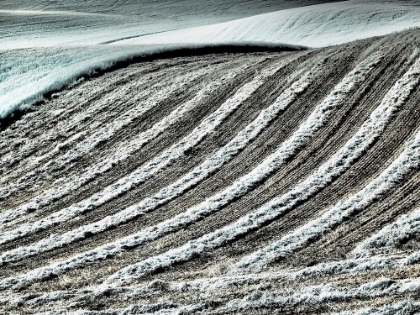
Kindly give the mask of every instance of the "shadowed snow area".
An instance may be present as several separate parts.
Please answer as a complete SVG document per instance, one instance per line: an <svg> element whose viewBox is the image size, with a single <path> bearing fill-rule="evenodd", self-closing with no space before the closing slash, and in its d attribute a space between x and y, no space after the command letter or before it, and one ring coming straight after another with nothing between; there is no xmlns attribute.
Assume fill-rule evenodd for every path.
<svg viewBox="0 0 420 315"><path fill-rule="evenodd" d="M182 45L186 47L192 44L212 45L251 42L298 45L317 47L338 44L357 39L380 35L420 25L420 8L417 1L352 1L312 5L320 1L228 1L216 0L204 3L193 1L147 1L140 4L135 1L105 1L86 1L1 1L0 9L0 117L4 118L15 110L40 100L45 93L60 88L80 76L96 68L107 68L115 61L161 50L163 45Z"/></svg>

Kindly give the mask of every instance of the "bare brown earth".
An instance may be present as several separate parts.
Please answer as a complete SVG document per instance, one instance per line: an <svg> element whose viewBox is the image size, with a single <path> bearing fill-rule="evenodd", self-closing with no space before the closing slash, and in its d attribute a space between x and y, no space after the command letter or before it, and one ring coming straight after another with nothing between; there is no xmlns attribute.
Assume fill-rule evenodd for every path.
<svg viewBox="0 0 420 315"><path fill-rule="evenodd" d="M207 289L170 288L174 284L202 279L203 283L230 276L229 269L244 257L277 241L316 219L339 202L356 194L394 162L420 129L420 90L418 84L386 125L382 134L343 172L318 192L275 218L214 248L136 278L130 285L114 288L96 295L91 292L114 273L125 267L168 252L230 224L259 208L274 198L286 194L332 157L361 127L401 77L411 68L418 57L414 52L420 47L420 30L414 30L317 50L288 52L222 53L141 62L94 77L58 92L0 133L0 215L15 210L84 173L102 161L114 158L124 150L122 143L130 143L223 76L235 75L212 88L175 122L108 169L61 196L2 223L0 233L4 236L26 224L33 224L90 197L142 167L188 135L246 84L271 67L279 67L201 140L143 182L133 184L130 188L100 205L90 207L80 214L39 230L30 231L0 244L0 254L4 255L16 249L30 246L55 234L61 235L116 214L168 187L225 146L306 72L313 68L315 80L249 143L221 167L179 195L148 212L96 233L88 232L82 238L49 250L41 250L21 259L0 262L0 314L23 314L63 310L63 314L78 310L95 311L80 314L202 313L275 314L312 314L349 311L372 307L386 307L397 302L414 303L403 311L408 314L417 312L415 301L419 301L419 289L367 295L329 296L323 300L265 300L258 298L267 291L290 297L311 286L336 286L338 291L352 290L364 284L385 278L394 282L420 278L420 265L416 263L354 273L336 272L292 278L289 273L324 263L344 262L352 257L351 252L357 245L400 217L417 209L420 203L420 178L418 164L388 192L336 226L313 238L306 246L270 262L252 276L284 272L283 276L261 278ZM296 133L312 112L351 71L377 51L385 56L344 99L322 127L278 168L255 186L214 212L188 225L139 246L128 247L119 252L68 270L39 277L27 285L7 285L8 280L29 274L35 269L59 262L123 238L181 214L227 188L249 173ZM132 121L80 154L75 148L101 128L105 128L124 115L133 115ZM414 236L392 249L375 249L375 253L386 258L391 251L401 259L420 250L418 237ZM233 307L233 301L256 295L254 306ZM157 98L156 104L136 117L133 112ZM37 300L44 293L57 291L55 299L47 296ZM66 155L74 157L61 164L54 163ZM145 290L131 297L128 293L140 288ZM157 93L170 91L158 99ZM386 292L385 286L377 292Z"/></svg>

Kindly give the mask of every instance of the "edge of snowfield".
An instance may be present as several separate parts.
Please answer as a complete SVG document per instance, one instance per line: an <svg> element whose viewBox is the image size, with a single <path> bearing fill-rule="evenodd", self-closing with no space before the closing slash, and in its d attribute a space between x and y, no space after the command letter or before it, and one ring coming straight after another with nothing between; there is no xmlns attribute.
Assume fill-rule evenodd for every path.
<svg viewBox="0 0 420 315"><path fill-rule="evenodd" d="M339 44L362 38L383 35L413 27L420 27L420 6L403 4L396 0L383 3L355 0L351 1L315 5L291 9L282 10L227 22L143 36L141 30L144 25L138 24L138 31L129 39L114 40L111 45L100 45L92 39L90 35L82 32L78 41L81 46L73 46L65 42L58 43L56 47L39 47L35 41L33 48L8 50L0 48L0 58L2 62L0 69L0 122L16 110L23 109L43 99L44 95L61 89L87 74L108 70L116 63L130 60L137 57L158 55L167 52L166 58L182 53L188 54L193 50L218 47L231 48L235 45L244 46L251 52L251 47L282 50L303 49L299 45L318 47ZM0 39L0 47L5 47L8 39ZM54 35L49 40L56 41L58 36ZM65 38L67 33L64 29L61 38Z"/></svg>
<svg viewBox="0 0 420 315"><path fill-rule="evenodd" d="M146 44L169 43L214 43L250 41L279 42L288 44L301 45L317 48L341 44L356 40L385 35L393 32L405 30L412 27L420 27L420 6L414 4L410 5L395 0L385 1L352 0L325 4L321 4L277 11L258 15L222 23L164 32L156 34L137 37L114 42L114 44Z"/></svg>
<svg viewBox="0 0 420 315"><path fill-rule="evenodd" d="M244 41L239 43L232 43L228 42L222 43L175 44L163 44L112 46L93 46L15 50L0 52L0 57L2 64L0 71L0 127L1 120L6 118L12 113L18 110L25 110L35 103L40 101L47 95L76 83L82 78L91 76L125 66L131 63L147 60L163 58L205 54L212 53L235 52L284 51L300 51L308 48L302 46L263 42Z"/></svg>

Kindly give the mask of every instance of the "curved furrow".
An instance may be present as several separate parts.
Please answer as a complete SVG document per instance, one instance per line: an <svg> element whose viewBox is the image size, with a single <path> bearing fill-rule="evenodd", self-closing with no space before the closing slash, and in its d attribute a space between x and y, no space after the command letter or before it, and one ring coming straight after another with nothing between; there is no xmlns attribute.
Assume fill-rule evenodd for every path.
<svg viewBox="0 0 420 315"><path fill-rule="evenodd" d="M162 188L173 182L174 181L185 173L178 167L180 166L188 171L201 162L200 160L195 161L188 159L189 154L184 156L173 165L171 162L171 168L165 168L158 173L153 177L153 181L148 181L128 193L123 195L119 198L111 201L96 209L92 212L87 213L88 222L94 222L98 220L98 218L105 217L110 214L116 213L143 199L142 196L148 195L147 191L152 189L152 194L156 193ZM199 146L203 148L207 147L206 143L210 143L216 139L215 145L223 142L217 140L220 128L227 130L229 138L222 140L228 142L230 137L234 135L236 126L233 130L228 125L235 122L235 117L237 117L237 111L244 112L245 108L241 107L235 111L232 117L229 117L227 121L222 124L215 132L208 135L199 145ZM211 102L208 108L213 110L227 99L227 96L233 95L233 93L229 93L226 97L220 99L216 102ZM130 164L138 160L137 156L143 159L146 153L148 157L155 157L149 153L149 149L147 152L141 151L140 154L130 158ZM60 231L67 231L78 226L79 216L74 223L66 224L61 229L59 225ZM159 153L166 149L165 143L159 140L159 142L153 141L159 144ZM172 144L170 140L173 138L173 133L169 133L165 135L165 142ZM149 148L155 149L154 144L150 144ZM196 117L194 117L198 124L201 121ZM26 242L27 244L32 238L27 238ZM171 132L180 128L172 128ZM121 171L115 174L121 176ZM156 178L158 178L160 182L156 183ZM193 131L190 128L188 132ZM185 122L189 122L188 118ZM204 154L202 158L206 158ZM175 174L173 175L166 175L168 174ZM48 233L42 235L49 235ZM120 177L114 177L117 179Z"/></svg>
<svg viewBox="0 0 420 315"><path fill-rule="evenodd" d="M284 204L284 207L289 207L295 203L300 198L299 194L303 195L302 198L307 198L306 194L312 195L317 186L321 187L330 181L334 174L342 172L353 161L363 152L365 146L369 146L369 141L360 148L360 139L367 140L369 135L371 138L371 142L378 137L383 129L379 129L372 128L372 119L381 118L386 122L386 117L391 115L397 106L392 107L388 99L381 108L373 113L370 120L363 127L341 152L332 158L330 163L328 163L301 185L301 189L305 188L303 193L293 191L281 198L289 202L282 202L276 199L255 213L246 216L234 223L198 239L194 241L189 242L185 245L158 256L147 259L145 261L123 269L110 278L116 280L139 276L146 274L162 266L166 266L178 261L183 261L194 255L201 253L202 251L217 247L245 232L260 225L266 220L272 216L277 215L278 204ZM417 67L413 67L399 83L395 88L399 88L415 75ZM340 156L346 156L348 161L337 167L336 162ZM415 82L406 89L406 96L402 98L402 103L417 83ZM315 115L308 119L310 125L318 114L317 110L314 111ZM381 111L385 111L385 117L380 117ZM318 109L325 111L325 104ZM188 213L188 218L191 218L192 213ZM305 124L301 127L303 132ZM329 100L324 103L329 105ZM257 172L251 177L256 177ZM359 73L359 69L353 71ZM345 78L342 82L347 82ZM386 126L383 122L382 127ZM335 95L334 91L331 95Z"/></svg>
<svg viewBox="0 0 420 315"><path fill-rule="evenodd" d="M243 138L243 135L246 135L246 133L250 133L251 131L251 135L253 130L251 127L248 131L247 129L246 132L241 135L241 137L238 138L241 139L242 136ZM259 120L262 120L267 118L263 116L262 116L261 115ZM276 103L277 107L280 107L277 110L281 109L281 105L283 104L277 104ZM270 72L272 71L271 69ZM232 149L231 147L230 149ZM227 152L229 152L228 150ZM287 94L286 95L287 97Z"/></svg>
<svg viewBox="0 0 420 315"><path fill-rule="evenodd" d="M31 114L24 116L11 127L2 132L3 137L9 144L17 140L26 143L28 136L37 141L28 143L24 146L19 148L21 152L13 159L7 163L15 162L19 156L27 157L26 154L32 154L38 151L46 153L51 148L47 144L49 140L53 141L58 136L64 137L68 134L59 131L63 127L72 133L79 129L87 129L88 125L83 123L86 118L94 120L100 118L111 118L122 110L126 110L128 100L142 99L142 95L152 94L153 89L134 95L130 95L133 87L137 86L142 87L142 81L135 80L139 76L145 76L144 90L150 88L160 80L168 82L165 78L166 70L160 66L155 64L149 65L145 64L140 67L131 67L117 74L106 74L102 77L86 81L80 80L74 87L70 87L61 93L59 98L53 98L50 102L46 102ZM173 63L168 63L167 67L182 73L182 67ZM13 169L3 169L4 172L17 171ZM57 136L53 131L58 131ZM52 95L56 97L57 93ZM101 102L104 97L105 101Z"/></svg>
<svg viewBox="0 0 420 315"><path fill-rule="evenodd" d="M27 158L38 161L37 155L38 150L44 149L46 143L51 142L59 138L60 133L68 137L67 133L71 131L74 133L77 129L87 127L82 123L92 118L96 118L99 113L104 112L111 108L118 99L123 96L126 88L125 84L121 92L115 91L113 95L106 93L104 98L103 92L113 87L119 89L115 85L124 83L124 81L132 79L137 72L124 75L109 82L105 86L97 87L87 85L85 88L89 89L93 97L89 101L96 101L92 104L88 104L86 100L79 100L82 106L68 106L51 105L52 109L35 112L30 118L25 115L19 123L19 133L5 132L1 133L3 137L2 141L7 142L9 146L15 143L25 143L25 146L20 146L18 152L2 152L2 156L0 164L2 174L7 174L15 170L12 166L17 165ZM159 72L154 65L145 65L143 69L138 69L140 74L144 74L144 78L139 81L134 81L129 85L147 88L151 86L146 74L154 71L156 76L156 81L163 78L164 74ZM47 130L44 127L50 119L58 119L57 123L54 127ZM27 142L27 136L30 133L36 141ZM74 110L79 108L84 105L85 111L79 112ZM77 94L76 90L62 94ZM1 182L6 180L2 177ZM70 120L68 116L73 116Z"/></svg>
<svg viewBox="0 0 420 315"><path fill-rule="evenodd" d="M258 288L252 293L243 292L239 298L203 296L201 301L195 304L188 300L185 304L169 303L153 303L132 305L120 309L123 315L122 310L137 313L143 313L149 311L154 314L158 314L162 311L171 311L177 313L178 309L183 311L179 314L192 314L198 311L204 311L210 314L224 314L228 312L251 311L257 309L265 309L273 307L278 311L292 311L299 305L311 312L316 311L318 312L325 308L327 302L336 304L336 309L340 309L340 302L347 301L342 307L348 311L352 302L363 301L367 300L370 305L377 305L377 309L381 309L380 305L388 304L382 298L392 297L395 299L402 299L405 295L418 292L419 286L419 278L410 279L394 280L387 278L381 278L373 281L354 285L344 285L340 283L326 283L319 285L314 285L293 290L289 289L283 289L275 290L262 287ZM405 310L405 314L414 314L419 310L418 303L407 303L400 302L398 310ZM108 311L92 311L92 314L111 314L109 309ZM65 313L84 314L77 310L69 311L67 308ZM58 313L47 313L44 314L56 314ZM388 306L383 306L382 309L386 308ZM89 310L86 314L91 314Z"/></svg>
<svg viewBox="0 0 420 315"><path fill-rule="evenodd" d="M59 302L61 306L75 305L82 306L86 303L99 303L105 296L114 305L123 299L125 304L140 300L144 300L153 303L164 293L168 300L177 301L186 300L198 302L205 296L222 296L226 295L239 296L251 292L256 288L271 285L273 281L280 287L298 288L301 284L310 285L316 285L326 282L343 283L347 282L348 284L374 280L379 277L391 276L395 279L402 279L406 277L406 272L402 268L408 265L406 258L395 256L387 257L379 256L366 259L355 259L318 265L299 270L281 271L274 270L264 273L224 276L176 282L157 280L143 286L109 288L101 286L86 288L80 290L56 291L42 293L17 295L12 301L0 296L0 305L11 305L24 304L31 308L42 304L46 308ZM237 291L241 287L247 287L241 291ZM341 275L350 275L344 277Z"/></svg>
<svg viewBox="0 0 420 315"><path fill-rule="evenodd" d="M131 233L125 229L126 224L121 226L115 227L115 229L109 230L103 236L101 232L101 234L97 236L97 240L93 241L90 236L81 242L74 243L69 245L66 250L57 256L57 252L53 255L55 258L62 257L63 259L67 257L72 253L76 254L76 253L80 252L81 246L85 250L94 249L92 245L97 244L97 246L125 236L131 234ZM162 178L163 182L161 187L163 188L168 185L168 176L170 177L172 183L172 178L176 179L183 176L182 169L175 173L176 177L172 176L174 175L165 175L168 174L173 174L173 172L163 172ZM34 261L35 265L41 265L43 261L48 262L51 260L46 256L50 256L54 253L45 253L45 255L38 256ZM216 145L216 149L218 143L220 146L220 141L218 141L219 137L216 132L209 140L211 141L209 142L206 140L207 143ZM14 264L9 267L23 271L28 268L24 266L24 260L18 265L20 266ZM109 213L111 209L115 213L113 204L114 205L123 209L118 201L122 198L116 200L116 202L111 204L107 206L108 211ZM226 127L224 123L221 127L226 129L229 137L225 141L231 140L232 139L230 135L232 127L227 125ZM139 197L144 194L140 189L140 196L137 197L138 193L132 194L129 200L130 200L129 206L132 203L131 198L136 198L140 200L144 199ZM205 161L206 155L203 155L203 159L202 162L196 163L191 164L193 167L185 169L189 172L196 166ZM254 106L255 100L259 100L259 97L253 97L253 100L251 102L247 102L250 106ZM236 117L242 117L242 113L238 116L236 114L229 120L232 122L236 122ZM154 191L158 192L161 188L157 189L154 189L155 181L149 183L149 186L153 188ZM148 225L151 222L155 222L155 220L150 221L150 218L147 216L144 217L144 222L149 222ZM183 160L179 161L178 165L183 167L187 160ZM241 107L240 111L245 112L249 113L249 109ZM244 128L247 126L247 121L240 122ZM236 134L236 132L241 130L237 126L232 129L237 130L232 136ZM21 244L31 244L31 238L28 238L26 243ZM88 216L93 219L97 217L95 214ZM134 232L140 230L137 228L133 224ZM201 147L206 148L208 144L203 144L205 145L200 145ZM255 118L260 111L256 111L254 116ZM203 153L210 154L206 149ZM42 235L49 236L48 232ZM77 227L77 224L70 225ZM267 90L262 92L267 93ZM8 265L3 267L8 268ZM93 223L96 220L92 220ZM275 99L273 97L273 102ZM190 162L190 159L187 161ZM216 150L212 152L216 152ZM194 153L194 157L196 156ZM82 221L85 222L85 220ZM58 250L61 251L61 249Z"/></svg>
<svg viewBox="0 0 420 315"><path fill-rule="evenodd" d="M262 131L276 116L298 97L314 79L314 73L307 73L280 96L277 99L270 107L262 111L258 117L226 145L215 154L180 179L169 186L164 188L155 195L112 216L107 217L102 221L94 222L93 224L81 227L79 232L82 236L87 233L95 234L108 229L113 226L117 226L135 217L146 213L184 193L189 188L195 185L214 172L219 169L230 160ZM66 211L56 216L56 222L69 220L73 214ZM49 227L41 221L39 224L39 229ZM77 240L77 232L71 230L74 240ZM55 223L53 216L47 223L51 225ZM33 230L37 228L36 223L30 223ZM5 257L4 262L13 261ZM60 246L56 239L54 246ZM44 246L35 245L41 247L45 250L49 250ZM21 259L28 257L26 256L15 257ZM65 242L72 242L71 238Z"/></svg>
<svg viewBox="0 0 420 315"><path fill-rule="evenodd" d="M419 197L418 193L419 183L419 174L417 172L412 175L405 177L403 182L389 193L376 200L371 204L343 222L335 229L329 233L325 234L305 248L301 250L297 256L298 260L293 259L285 259L280 263L293 266L299 259L307 259L307 257L313 256L313 252L317 251L317 259L311 262L335 260L340 257L353 257L355 247L369 236L378 233L385 226L396 219L402 213L409 213L415 209L418 205ZM371 248L372 254L396 255L407 254L407 255L417 248L415 234L411 234L411 236L395 244L395 247L381 248ZM318 249L320 244L322 244L322 250ZM410 241L415 242L410 245Z"/></svg>
<svg viewBox="0 0 420 315"><path fill-rule="evenodd" d="M355 193L366 185L373 176L378 176L382 169L390 164L403 149L402 144L409 139L417 128L419 121L413 113L418 101L418 92L413 90L413 94L396 117L392 119L386 129L384 136L378 139L370 150L351 168L331 185L314 198L299 207L298 216L294 212L272 223L263 229L262 233L256 232L245 240L241 241L238 247L242 249L244 244L250 244L257 245L262 242L256 240L264 240L268 246L274 234L278 238L291 232L306 223L317 218L321 214L341 199L345 199L351 194ZM407 181L411 182L410 189L415 189L418 182L418 175L410 179L411 175L404 178L403 182L395 187L390 194L381 197L365 209L342 222L339 227L308 244L296 254L281 259L280 264L286 268L292 266L300 267L331 260L343 259L353 248L355 244L363 239L363 235L368 235L381 227L374 224L383 221L385 225L390 220L388 208L394 212L393 216L409 211L418 197L414 195L406 202L404 207L400 207L399 202L400 198L399 194L400 187ZM402 125L407 126L407 130L397 129ZM366 228L362 225L363 221L367 221ZM247 254L248 250L241 252ZM350 233L351 237L346 236ZM382 202L383 206L379 207Z"/></svg>
<svg viewBox="0 0 420 315"><path fill-rule="evenodd" d="M420 311L420 303L416 302L401 301L396 303L390 304L383 306L372 307L368 307L360 309L347 310L339 313L334 313L334 315L382 315L405 314L415 314Z"/></svg>
<svg viewBox="0 0 420 315"><path fill-rule="evenodd" d="M116 145L114 151L110 156L106 156L94 164L83 171L83 177L78 172L73 177L46 191L34 198L31 202L24 204L17 208L9 210L0 216L0 221L4 223L9 222L25 213L33 211L75 191L79 188L99 175L108 171L117 164L122 162L135 152L141 148L152 139L156 137L163 132L170 126L174 124L188 112L192 110L207 98L212 89L222 85L227 81L232 79L238 74L235 72L222 76L200 90L194 97L175 109L168 115L154 125L149 129L130 139ZM97 134L91 135L97 142L106 140L96 138ZM166 95L164 90L162 95ZM155 103L155 99L151 102ZM52 220L47 218L44 220ZM66 209L61 211L67 211Z"/></svg>
<svg viewBox="0 0 420 315"><path fill-rule="evenodd" d="M142 66L137 66L138 70L133 66L129 67L129 74L125 75L126 70L106 75L97 79L92 80L97 86L108 81L113 82L110 86L110 90L98 89L106 95L96 95L90 90L96 86L90 86L90 81L83 83L79 86L58 99L53 99L52 105L59 106L59 116L56 120L65 120L68 110L61 114L62 109L73 109L69 111L73 113L78 110L89 110L95 106L96 99L109 98L117 103L106 104L106 107L99 104L101 110L100 112L104 115L103 119L112 121L113 116L108 116L115 111L121 115L136 105L142 105L136 103L145 97L159 91L157 90L175 81L167 74L176 73L179 75L179 79L190 74L195 70L205 72L205 65L213 65L217 71L219 63L227 62L222 58L215 63L210 60L198 60L194 63L190 63L187 69L182 60L174 61L165 68L164 64L159 66L155 65L154 70L142 73ZM41 139L45 138L44 129L42 125L35 128L40 135ZM55 129L55 124L46 118L40 120L49 124L49 128ZM58 112L55 110L49 110L47 105L52 106L48 103L42 107L44 112ZM80 125L86 129L87 125L77 119L75 123L77 128ZM84 117L84 112L76 114L76 118ZM141 85L143 79L146 83L145 87ZM79 99L83 101L82 105L78 104ZM136 73L137 71L140 77L137 80ZM118 78L123 75L123 82ZM31 136L36 132L32 131ZM74 95L78 98L73 99ZM71 104L65 104L66 101ZM21 121L16 122L21 124Z"/></svg>
<svg viewBox="0 0 420 315"><path fill-rule="evenodd" d="M36 185L38 178L48 175L56 170L64 167L80 158L102 142L106 141L116 134L122 129L131 123L136 119L165 99L168 98L178 90L187 87L195 80L207 73L200 68L198 71L186 74L186 78L180 78L173 83L168 87L161 89L154 95L150 99L140 103L139 105L113 120L108 124L97 130L92 134L88 136L77 144L73 149L68 151L63 155L59 156L54 159L50 159L38 170L31 171L11 184L0 188L0 194L3 198L11 196L15 192L30 186ZM29 206L26 211L36 210L37 207ZM53 150L51 155L55 155ZM7 213L5 220L7 222ZM41 159L45 160L46 156Z"/></svg>
<svg viewBox="0 0 420 315"><path fill-rule="evenodd" d="M375 249L386 247L394 247L399 244L405 239L407 239L418 233L420 229L420 209L416 209L411 213L402 215L396 220L391 224L386 226L381 230L367 239L362 242L358 244L352 252L352 254L361 257L368 256L370 250Z"/></svg>
<svg viewBox="0 0 420 315"><path fill-rule="evenodd" d="M319 104L315 110L301 126L295 134L290 138L273 154L250 173L243 177L221 194L214 196L217 208L229 202L238 195L243 195L251 187L255 185L254 182L261 180L260 177L270 175L274 169L280 167L287 159L291 155L309 140L313 137L317 130L321 128L331 116L334 110L341 105L342 100L347 94L351 92L357 82L363 81L371 69L384 57L380 54L371 57L351 71L320 105ZM158 268L148 264L153 261L157 265L163 262L169 263L178 254L182 254L175 259L185 260L184 257L190 257L192 252L198 253L204 250L209 239L215 238L215 244L222 244L233 237L238 233L241 233L240 225L236 226L227 226L226 228L218 230L195 241L189 243L182 247L167 253L168 257L163 253L162 259L156 259L155 262L153 257L145 261L144 266L148 265L150 269ZM193 215L199 218L208 211L199 210L200 208L196 206L197 210L193 208L175 218L174 223L185 225L191 222ZM161 225L167 224L168 226L172 225L170 220L163 222ZM136 271L137 266L127 267ZM217 206L224 199L228 200L222 204ZM251 222L247 217L244 221ZM186 249L185 256L182 252Z"/></svg>
<svg viewBox="0 0 420 315"><path fill-rule="evenodd" d="M70 126L70 130L68 130L69 139L58 144L54 141L51 143L52 147L45 140L44 132L34 139L41 139L41 147L46 149L45 153L41 155L37 154L27 164L26 168L11 168L18 173L12 176L21 176L35 168L45 159L45 154L54 154L50 157L65 153L67 146L77 144L76 140L81 141L97 128L103 126L106 121L114 119L125 112L131 109L130 103L134 104L138 101L143 100L154 92L156 87L162 87L171 82L167 79L157 83L153 80L146 80L146 85L142 86L140 81L138 85L133 77L133 83L122 84L124 87L115 87L111 86L109 91L105 95L106 103L104 104L95 100L95 95L88 94L85 98L84 93L84 89L90 90L88 85L85 89L85 83L74 92L82 94L76 98L83 100L82 104L71 104L67 106L81 110L82 112L75 116L75 120ZM47 127L41 126L37 128L42 131L49 128L53 129L52 133L54 133L55 129L59 132L60 123L64 123L70 118L66 112L61 113L58 108L59 116L53 120L45 120L50 123ZM102 111L91 117L92 122L89 124L82 120L83 116L83 112L87 111L89 115L89 110L97 104ZM133 97L130 95L136 86L139 88L145 89ZM59 137L66 137L66 133L58 133ZM157 79L165 74L156 73ZM76 134L76 139L71 138L72 134ZM62 102L53 102L60 106ZM50 112L57 112L53 108ZM54 125L57 120L58 127ZM74 96L69 97L70 101ZM99 96L99 101L103 98ZM109 97L112 100L108 101ZM79 127L82 130L78 131Z"/></svg>
<svg viewBox="0 0 420 315"><path fill-rule="evenodd" d="M366 283L354 288L342 287L329 283L318 286L309 287L294 291L269 291L255 292L241 299L231 300L224 306L217 309L211 313L220 314L247 309L264 308L272 306L282 309L287 310L302 304L314 306L317 304L322 304L328 301L333 302L343 300L374 299L380 297L392 295L397 295L418 290L419 282L419 278L398 281L394 281L385 278L372 282ZM418 310L418 307L414 311Z"/></svg>
<svg viewBox="0 0 420 315"><path fill-rule="evenodd" d="M407 144L405 149L399 157L378 177L358 193L345 201L340 202L317 219L312 221L278 241L244 258L235 265L235 269L251 270L256 268L260 268L269 262L290 254L318 235L322 234L339 224L346 218L362 209L397 185L403 179L405 175L418 168L420 161L418 146L420 142L420 132L412 142ZM381 104L372 114L370 118L346 145L338 151L329 164L326 165L312 175L316 182L322 182L324 176L330 173L334 168L338 169L346 164L346 160L353 155L360 155L383 131L390 118L405 102L413 89L420 83L420 59L411 68L394 86L385 97Z"/></svg>
<svg viewBox="0 0 420 315"><path fill-rule="evenodd" d="M243 199L233 202L219 214L209 217L190 227L187 227L175 235L170 235L161 241L153 243L131 255L133 258L127 259L127 263L131 263L136 257L140 257L144 260L150 256L160 254L164 248L168 249L182 245L190 239L198 238L205 234L237 220L252 209L259 207L274 197L288 191L293 188L293 184L304 180L314 169L318 167L334 153L336 152L337 144L340 146L353 134L353 132L343 141L331 146L331 153L316 164L309 164L305 173L306 164L302 165L302 161L306 162L308 157L312 163L312 155L301 157L301 161L296 164L304 171L298 178L295 174L290 175L289 173L281 171L277 174L271 176L266 182L247 194ZM193 270L198 273L212 272L212 269L219 269L219 263L212 264L213 256L216 260L220 259L220 265L224 265L223 258L234 256L238 257L251 251L255 246L259 247L266 241L268 245L273 238L279 235L276 228L269 234L265 234L264 229L258 230L239 239L230 245L211 251L206 251L202 257L195 259L184 267L178 266L174 267L178 272L178 276L182 276L187 270ZM307 206L305 211L301 211L302 207L298 204L297 210L301 218L295 223L302 224L311 215L316 216L316 212L311 211L312 207L307 208ZM273 222L281 228L289 223L284 220L283 216ZM342 132L329 129L327 133L324 126L321 133L325 133L324 137L329 137L329 132L334 134ZM289 182L289 188L279 188L282 182ZM282 169L286 169L295 162L296 158L286 164ZM378 102L373 102L368 109L375 108ZM357 131L361 124L356 124L352 130ZM394 79L385 86L391 87ZM317 136L313 141L317 142L321 136ZM349 115L347 111L343 111L343 116ZM175 276L171 271L167 277ZM363 187L363 181L359 181L361 185L360 188ZM165 207L165 211L171 210L169 207ZM320 154L321 152L316 151L312 154ZM250 238L256 241L249 243ZM362 116L365 120L368 116L369 112L366 116ZM351 166L350 170L353 168L358 169L358 167ZM333 193L334 199L339 200ZM381 71L378 71L376 75L380 75ZM336 115L333 120L338 119L335 117L341 117ZM207 268L202 268L203 263ZM359 100L355 104L360 105ZM353 191L357 191L357 185ZM294 207L292 214L296 212ZM190 195L189 199L194 198ZM246 244L252 244L250 247ZM306 94L301 97L305 98ZM320 202L324 202L322 198ZM244 162L249 160L244 159ZM330 204L333 206L334 202ZM321 204L320 207L325 206Z"/></svg>
<svg viewBox="0 0 420 315"><path fill-rule="evenodd" d="M190 147L201 141L207 133L211 132L214 128L221 124L226 117L240 105L242 101L248 98L263 82L264 78L273 74L285 65L281 64L271 66L263 70L263 73L259 75L251 81L242 87L216 111L202 121L200 125L193 130L189 135L138 170L128 176L128 178L122 178L116 183L102 191L99 196L93 196L89 199L80 205L73 205L74 211L73 215L68 208L58 214L60 215L75 216L87 210L91 210L92 206L99 205L119 195L132 186L140 183L146 180L161 168L167 165L172 160L178 157ZM2 234L2 241L3 243L14 238L20 237L23 233L19 230L15 230L16 232L10 231L6 234ZM31 227L26 227L27 233L31 233ZM106 217L104 221L108 221ZM11 235L15 232L15 236Z"/></svg>
<svg viewBox="0 0 420 315"><path fill-rule="evenodd" d="M84 77L62 90L46 95L43 101L0 124L0 314L224 314L228 312L246 314L310 314L333 313L337 314L416 313L420 299L419 203L420 167L420 112L418 108L420 77L419 30L413 29L383 37L365 39L342 45L303 51L239 51L198 50L185 56L166 54L116 65L110 70ZM37 76L37 69L21 67L7 53L2 55L12 68L0 68L0 77L18 69Z"/></svg>

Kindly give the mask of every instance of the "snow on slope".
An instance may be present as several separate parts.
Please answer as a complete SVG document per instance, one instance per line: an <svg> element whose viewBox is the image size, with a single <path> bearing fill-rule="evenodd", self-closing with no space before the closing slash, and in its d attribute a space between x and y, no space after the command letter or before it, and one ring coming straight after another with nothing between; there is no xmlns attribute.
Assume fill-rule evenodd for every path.
<svg viewBox="0 0 420 315"><path fill-rule="evenodd" d="M219 24L168 32L156 35L129 39L118 42L118 44L183 43L210 43L250 41L279 42L314 47L320 47L339 44L359 39L382 35L412 27L420 27L420 7L415 5L403 5L396 2L377 3L348 1L331 4L323 4L274 12Z"/></svg>
<svg viewBox="0 0 420 315"><path fill-rule="evenodd" d="M158 50L158 47L149 47L122 49L119 47L113 47L92 46L80 48L54 48L15 50L0 52L0 117L4 117L20 107L34 102L41 99L43 94L61 87L72 82L75 78L91 71L96 68L105 68L110 66L114 62L118 60L127 58L141 51L145 53Z"/></svg>
<svg viewBox="0 0 420 315"><path fill-rule="evenodd" d="M192 50L209 47L205 44L189 45L166 44L150 45L111 46L97 45L91 45L75 47L54 47L0 51L0 118L4 118L16 110L24 108L42 99L44 94L56 90L73 83L80 77L86 74L93 74L97 71L109 68L117 62L131 59L136 57L156 55L160 53L171 52L184 49ZM303 48L284 45L269 44L271 48L282 50L300 50ZM259 43L243 43L247 46L264 45Z"/></svg>
<svg viewBox="0 0 420 315"><path fill-rule="evenodd" d="M92 9L96 13L58 11L60 6L54 11L38 11L51 8L45 2L22 7L29 11L22 10L21 5L0 4L0 118L4 118L15 110L40 99L44 93L59 88L95 68L106 68L114 61L142 54L151 54L164 45L214 44L227 43L262 42L274 44L283 43L316 47L337 44L365 37L383 34L407 28L420 26L420 8L414 0L411 5L395 1L380 3L354 1L315 5L278 11L227 22L192 28L184 27L224 21L230 19L223 11L224 6L207 7L214 10L207 14L207 19L197 12L198 8L186 10L185 16L178 10L171 19L164 18L170 7L163 6L157 17L129 14L130 10L119 10L111 6L105 13ZM236 14L231 13L231 19L239 16L247 16L246 12L262 12L264 6L262 2L256 11L255 5L247 4L251 9L241 10ZM298 1L297 6L312 2ZM277 7L271 2L269 8ZM234 12L233 7L226 12ZM20 9L14 11L5 8ZM74 9L82 9L79 5Z"/></svg>

